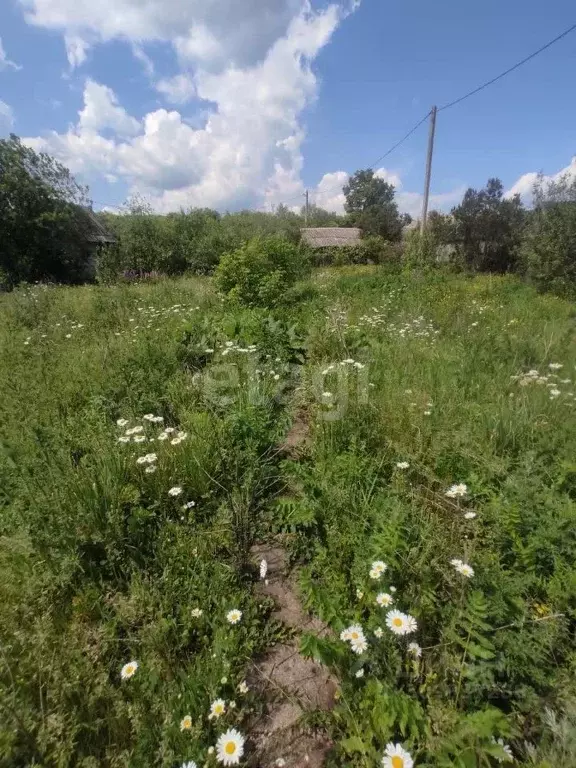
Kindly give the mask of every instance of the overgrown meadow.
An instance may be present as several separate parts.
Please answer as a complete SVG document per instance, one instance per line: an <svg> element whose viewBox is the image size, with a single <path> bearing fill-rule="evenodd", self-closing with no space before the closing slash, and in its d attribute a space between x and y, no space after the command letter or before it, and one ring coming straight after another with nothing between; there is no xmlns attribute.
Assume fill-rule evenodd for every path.
<svg viewBox="0 0 576 768"><path fill-rule="evenodd" d="M31 287L0 298L0 766L111 766L254 765L250 734L264 703L248 683L250 664L288 631L271 617L273 605L255 589L261 575L249 552L254 543L273 538L288 548L298 576L303 603L332 628L326 638L302 633L301 650L331 666L340 681L335 709L306 716L309 724L324 728L333 742L327 765L397 768L512 764L553 768L576 766L576 700L574 636L576 608L575 313L571 303L535 292L515 279L387 272L377 267L318 271L276 310L235 307L217 295L210 279L161 280L145 286ZM281 443L296 416L310 430L297 456L284 453Z"/></svg>

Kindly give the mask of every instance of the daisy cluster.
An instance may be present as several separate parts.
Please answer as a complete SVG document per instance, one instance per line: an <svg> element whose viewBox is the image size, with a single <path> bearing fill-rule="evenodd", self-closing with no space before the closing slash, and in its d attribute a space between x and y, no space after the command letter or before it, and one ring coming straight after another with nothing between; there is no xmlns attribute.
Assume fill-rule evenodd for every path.
<svg viewBox="0 0 576 768"><path fill-rule="evenodd" d="M225 766L238 765L244 753L245 738L236 728L230 728L219 736L214 747L208 748L208 756L215 754L217 761ZM232 700L227 702L220 697L211 702L207 716L208 720L217 720L236 709L236 702ZM129 681L138 673L139 663L135 659L122 666L120 673L121 681ZM180 721L180 731L184 733L192 731L194 723L191 714L185 714ZM242 612L234 608L226 614L226 618L229 623L236 624L241 620ZM244 679L237 687L238 692L243 695L249 692L249 687ZM181 764L181 768L197 768L195 761L188 761ZM202 616L202 610L194 609L191 614L196 617ZM220 682L224 685L229 681L224 676Z"/></svg>
<svg viewBox="0 0 576 768"><path fill-rule="evenodd" d="M149 413L142 416L142 421L146 422L146 425L140 424L129 426L130 422L127 418L121 418L117 420L116 425L121 429L126 428L123 434L118 437L117 442L126 444L131 442L139 444L141 443L158 441L162 442L169 441L171 445L175 446L185 441L188 437L188 433L184 431L178 430L174 427L168 426L155 436L152 436L149 428L147 433L146 426L161 424L165 421L163 417ZM144 460L137 460L137 463L148 463ZM156 454L147 454L150 456Z"/></svg>
<svg viewBox="0 0 576 768"><path fill-rule="evenodd" d="M573 385L573 381L569 378L560 378L560 375L555 373L541 373L536 369L532 369L527 372L511 376L512 380L517 382L519 386L524 387L534 385L538 385L548 388L549 399L555 399L562 394L569 398L574 398L574 392L565 390L563 392L559 387L562 385ZM558 371L564 366L559 363L549 363L548 368L552 371Z"/></svg>

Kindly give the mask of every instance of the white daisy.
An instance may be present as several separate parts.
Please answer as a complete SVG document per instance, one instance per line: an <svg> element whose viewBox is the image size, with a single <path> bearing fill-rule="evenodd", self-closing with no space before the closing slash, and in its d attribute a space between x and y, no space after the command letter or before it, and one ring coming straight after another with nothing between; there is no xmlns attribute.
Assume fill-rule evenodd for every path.
<svg viewBox="0 0 576 768"><path fill-rule="evenodd" d="M405 461L400 461L402 462L397 462L396 465L397 468L402 470L407 469L410 467L409 463Z"/></svg>
<svg viewBox="0 0 576 768"><path fill-rule="evenodd" d="M130 442L130 437L128 436L122 436L118 438L118 442L122 443L126 443Z"/></svg>
<svg viewBox="0 0 576 768"><path fill-rule="evenodd" d="M359 625L351 625L351 626L343 630L340 635L340 638L345 641L349 641L356 640L364 636L363 628Z"/></svg>
<svg viewBox="0 0 576 768"><path fill-rule="evenodd" d="M121 418L116 421L117 426L122 427L127 426L129 422L128 420L124 418Z"/></svg>
<svg viewBox="0 0 576 768"><path fill-rule="evenodd" d="M556 388L552 389L550 389L549 392L551 398L556 397L558 397L561 393L561 391Z"/></svg>
<svg viewBox="0 0 576 768"><path fill-rule="evenodd" d="M193 608L190 613L193 618L197 618L201 617L203 613L202 609L198 608Z"/></svg>
<svg viewBox="0 0 576 768"><path fill-rule="evenodd" d="M163 430L166 434L170 434L176 432L176 429L173 427L167 427Z"/></svg>
<svg viewBox="0 0 576 768"><path fill-rule="evenodd" d="M414 763L410 754L399 744L394 744L391 742L387 744L382 762L383 768L413 768Z"/></svg>
<svg viewBox="0 0 576 768"><path fill-rule="evenodd" d="M143 426L139 425L125 431L126 436L127 435L134 435L143 432L144 428Z"/></svg>
<svg viewBox="0 0 576 768"><path fill-rule="evenodd" d="M285 765L286 767L286 762L284 758L278 758L275 762L275 766L277 766L277 768L284 768Z"/></svg>
<svg viewBox="0 0 576 768"><path fill-rule="evenodd" d="M187 761L181 765L181 768L197 768L197 764L193 761Z"/></svg>
<svg viewBox="0 0 576 768"><path fill-rule="evenodd" d="M422 654L422 649L419 645L418 643L412 642L408 644L408 652L417 658L420 658Z"/></svg>
<svg viewBox="0 0 576 768"><path fill-rule="evenodd" d="M263 559L260 563L259 573L261 579L265 579L267 574L268 569L268 565L267 560Z"/></svg>
<svg viewBox="0 0 576 768"><path fill-rule="evenodd" d="M155 418L154 414L148 413L150 414L145 414L142 418L145 420L149 421L153 421Z"/></svg>
<svg viewBox="0 0 576 768"><path fill-rule="evenodd" d="M374 561L371 566L369 574L371 579L376 580L380 579L381 577L387 569L387 565L382 561Z"/></svg>
<svg viewBox="0 0 576 768"><path fill-rule="evenodd" d="M169 437L169 435L165 432L163 432L159 434L157 439L160 441L164 441L168 439Z"/></svg>
<svg viewBox="0 0 576 768"><path fill-rule="evenodd" d="M458 559L455 559L450 562L455 567L456 571L467 578L471 578L474 574L474 571L472 567L462 561Z"/></svg>
<svg viewBox="0 0 576 768"><path fill-rule="evenodd" d="M383 630L381 627L377 627L374 631L374 634L377 639L380 639L383 635Z"/></svg>
<svg viewBox="0 0 576 768"><path fill-rule="evenodd" d="M548 367L552 370L558 370L562 368L563 366L563 364L555 363L550 363Z"/></svg>
<svg viewBox="0 0 576 768"><path fill-rule="evenodd" d="M358 678L362 678L364 675L364 668L360 668L355 674L355 677Z"/></svg>
<svg viewBox="0 0 576 768"><path fill-rule="evenodd" d="M181 494L182 492L182 488L178 486L173 486L175 487L170 488L168 492L169 496L175 497Z"/></svg>
<svg viewBox="0 0 576 768"><path fill-rule="evenodd" d="M502 758L501 757L495 758L501 763L507 761L513 761L514 759L512 751L509 745L506 744L502 738L498 738L500 739L494 740L497 745L500 745L506 756Z"/></svg>
<svg viewBox="0 0 576 768"><path fill-rule="evenodd" d="M138 661L131 661L123 666L121 670L121 678L124 680L129 679L134 676L138 668Z"/></svg>
<svg viewBox="0 0 576 768"><path fill-rule="evenodd" d="M417 630L417 623L414 617L396 610L392 610L387 613L386 618L386 624L395 634L402 635L408 634Z"/></svg>
<svg viewBox="0 0 576 768"><path fill-rule="evenodd" d="M464 497L468 493L467 485L463 483L454 484L446 491L445 495L450 498Z"/></svg>
<svg viewBox="0 0 576 768"><path fill-rule="evenodd" d="M217 760L226 766L238 764L244 752L244 744L245 740L240 732L232 728L227 731L219 737L216 746L216 750Z"/></svg>
<svg viewBox="0 0 576 768"><path fill-rule="evenodd" d="M242 612L237 609L233 609L226 614L227 621L231 624L235 624L239 623L242 617Z"/></svg>
<svg viewBox="0 0 576 768"><path fill-rule="evenodd" d="M145 468L145 473L150 474L156 472L157 468L157 466L155 465L151 465Z"/></svg>
<svg viewBox="0 0 576 768"><path fill-rule="evenodd" d="M478 515L474 512L467 512L464 514L464 518L468 520L471 520L473 519Z"/></svg>
<svg viewBox="0 0 576 768"><path fill-rule="evenodd" d="M192 719L190 715L185 715L182 719L180 723L180 730L183 731L190 730L192 727Z"/></svg>
<svg viewBox="0 0 576 768"><path fill-rule="evenodd" d="M133 439L135 443L141 443L146 441L146 437L143 435L138 435L133 438Z"/></svg>
<svg viewBox="0 0 576 768"><path fill-rule="evenodd" d="M361 636L354 638L350 637L350 644L353 652L359 655L366 651L368 646L365 636L362 634Z"/></svg>
<svg viewBox="0 0 576 768"><path fill-rule="evenodd" d="M377 604L383 607L388 607L393 603L394 599L391 594L385 593L379 593L376 597Z"/></svg>
<svg viewBox="0 0 576 768"><path fill-rule="evenodd" d="M183 509L188 510L195 507L196 506L196 502L194 501L189 501L183 505Z"/></svg>
<svg viewBox="0 0 576 768"><path fill-rule="evenodd" d="M225 712L226 706L224 699L217 699L211 704L209 716L210 719L214 718L218 718L222 716Z"/></svg>
<svg viewBox="0 0 576 768"><path fill-rule="evenodd" d="M362 600L363 596L364 596L364 592L359 589L357 589L356 592L356 596L358 600Z"/></svg>
<svg viewBox="0 0 576 768"><path fill-rule="evenodd" d="M249 692L249 687L244 679L238 686L238 690L241 694L245 694Z"/></svg>

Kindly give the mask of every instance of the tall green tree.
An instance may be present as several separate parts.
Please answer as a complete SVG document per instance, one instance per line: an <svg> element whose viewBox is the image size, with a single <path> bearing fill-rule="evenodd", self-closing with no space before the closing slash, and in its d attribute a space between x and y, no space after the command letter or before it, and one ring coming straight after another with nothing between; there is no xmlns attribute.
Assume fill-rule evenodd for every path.
<svg viewBox="0 0 576 768"><path fill-rule="evenodd" d="M45 153L38 153L21 143L20 139L13 134L7 139L0 139L0 283L9 287L22 281L49 280L73 282L81 278L90 255L83 236L82 221L75 206L89 205L88 190L77 183L67 168Z"/></svg>
<svg viewBox="0 0 576 768"><path fill-rule="evenodd" d="M485 188L478 190L470 188L466 191L462 203L452 210L456 231L456 238L467 266L476 271L487 271L504 272L514 270L517 265L518 251L526 212L518 195L508 198L503 197L503 185L498 178L490 178Z"/></svg>
<svg viewBox="0 0 576 768"><path fill-rule="evenodd" d="M412 220L409 216L400 214L395 199L395 189L393 185L376 175L372 169L357 170L349 179L348 183L342 188L346 198L345 209L350 223L354 226L360 227L365 235L377 235L392 241L400 239L403 226Z"/></svg>

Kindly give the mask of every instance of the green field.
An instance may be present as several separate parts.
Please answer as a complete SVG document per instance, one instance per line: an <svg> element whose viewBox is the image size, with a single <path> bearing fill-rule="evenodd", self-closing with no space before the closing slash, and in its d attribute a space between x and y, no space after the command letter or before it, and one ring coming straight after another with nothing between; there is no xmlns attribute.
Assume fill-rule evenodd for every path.
<svg viewBox="0 0 576 768"><path fill-rule="evenodd" d="M380 766L388 743L401 744L416 766L497 766L502 761L543 768L576 767L576 659L573 636L576 613L576 387L576 313L571 302L538 294L513 277L395 274L369 267L320 271L293 293L289 306L272 311L231 307L216 294L208 278L169 280L143 285L26 288L0 297L0 766L115 767L217 765L217 740L230 727L247 737L241 763L254 764L251 730L264 704L256 691L242 687L251 664L289 631L271 616L273 602L258 593L259 574L249 550L256 542L280 540L292 558L303 604L333 630L324 637L302 632L301 651L329 665L340 682L335 709L305 716L331 738L327 766ZM298 451L287 455L280 446L296 417L308 433ZM409 768L409 759L388 757L385 767ZM208 717L218 698L226 702L224 715Z"/></svg>

